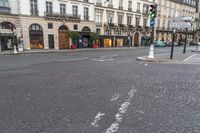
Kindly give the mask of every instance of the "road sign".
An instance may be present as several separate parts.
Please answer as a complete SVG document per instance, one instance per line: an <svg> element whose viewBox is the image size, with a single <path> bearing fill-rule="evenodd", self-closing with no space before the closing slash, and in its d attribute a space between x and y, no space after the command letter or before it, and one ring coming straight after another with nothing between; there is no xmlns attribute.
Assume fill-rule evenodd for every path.
<svg viewBox="0 0 200 133"><path fill-rule="evenodd" d="M192 26L193 25L189 22L177 21L173 22L170 23L170 28L178 29L187 28L191 28Z"/></svg>
<svg viewBox="0 0 200 133"><path fill-rule="evenodd" d="M155 19L153 17L150 21L150 26L153 27L154 27L155 23Z"/></svg>

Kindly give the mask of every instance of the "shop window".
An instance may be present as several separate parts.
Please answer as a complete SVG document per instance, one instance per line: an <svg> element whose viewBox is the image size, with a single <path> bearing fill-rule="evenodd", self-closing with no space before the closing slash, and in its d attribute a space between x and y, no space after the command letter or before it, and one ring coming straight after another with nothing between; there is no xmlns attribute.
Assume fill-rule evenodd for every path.
<svg viewBox="0 0 200 133"><path fill-rule="evenodd" d="M112 45L112 39L104 39L104 47L111 47Z"/></svg>
<svg viewBox="0 0 200 133"><path fill-rule="evenodd" d="M119 38L117 39L116 40L116 47L122 47L123 45L123 39Z"/></svg>

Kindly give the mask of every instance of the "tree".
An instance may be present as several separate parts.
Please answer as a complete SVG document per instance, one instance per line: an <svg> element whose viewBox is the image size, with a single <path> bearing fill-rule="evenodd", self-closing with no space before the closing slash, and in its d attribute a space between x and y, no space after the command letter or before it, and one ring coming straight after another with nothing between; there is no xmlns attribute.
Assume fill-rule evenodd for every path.
<svg viewBox="0 0 200 133"><path fill-rule="evenodd" d="M94 44L96 42L98 38L98 34L93 32L91 37Z"/></svg>

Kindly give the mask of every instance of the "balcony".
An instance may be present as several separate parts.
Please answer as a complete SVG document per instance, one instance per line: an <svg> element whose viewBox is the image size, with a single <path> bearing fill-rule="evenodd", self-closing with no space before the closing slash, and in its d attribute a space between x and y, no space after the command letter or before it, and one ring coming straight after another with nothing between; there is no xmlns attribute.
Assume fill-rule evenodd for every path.
<svg viewBox="0 0 200 133"><path fill-rule="evenodd" d="M80 20L81 16L79 15L67 14L63 14L55 12L44 12L44 18L47 19L56 20L60 20L71 21L80 22Z"/></svg>
<svg viewBox="0 0 200 133"><path fill-rule="evenodd" d="M0 6L0 13L4 13L9 14L11 13L11 8L9 7L4 7Z"/></svg>
<svg viewBox="0 0 200 133"><path fill-rule="evenodd" d="M96 22L96 26L98 27L102 27L102 22Z"/></svg>
<svg viewBox="0 0 200 133"><path fill-rule="evenodd" d="M113 5L112 4L108 4L109 9L110 8L113 8Z"/></svg>
<svg viewBox="0 0 200 133"><path fill-rule="evenodd" d="M31 17L32 16L39 16L39 11L37 10L30 10Z"/></svg>
<svg viewBox="0 0 200 133"><path fill-rule="evenodd" d="M100 2L96 2L96 6L102 7L102 3Z"/></svg>
<svg viewBox="0 0 200 133"><path fill-rule="evenodd" d="M123 10L123 7L121 6L118 7L120 8L118 9Z"/></svg>
<svg viewBox="0 0 200 133"><path fill-rule="evenodd" d="M89 16L84 16L84 21L89 21Z"/></svg>
<svg viewBox="0 0 200 133"><path fill-rule="evenodd" d="M132 12L132 8L128 8L128 11Z"/></svg>
<svg viewBox="0 0 200 133"><path fill-rule="evenodd" d="M138 8L136 12L139 13L141 12Z"/></svg>

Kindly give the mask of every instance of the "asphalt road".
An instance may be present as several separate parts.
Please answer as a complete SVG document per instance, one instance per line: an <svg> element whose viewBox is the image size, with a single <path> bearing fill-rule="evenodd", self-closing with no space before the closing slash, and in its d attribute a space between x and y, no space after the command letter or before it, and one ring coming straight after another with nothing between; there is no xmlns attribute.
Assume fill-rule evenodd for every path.
<svg viewBox="0 0 200 133"><path fill-rule="evenodd" d="M130 48L132 49L103 50L81 51L62 53L15 55L0 55L0 133L185 133L200 133L200 73L199 64L192 62L192 57L187 60L191 63L144 63L135 61L136 56L144 56L148 53L146 48ZM158 48L155 53L159 54L169 52L170 48ZM181 48L176 48L175 51L181 51Z"/></svg>

